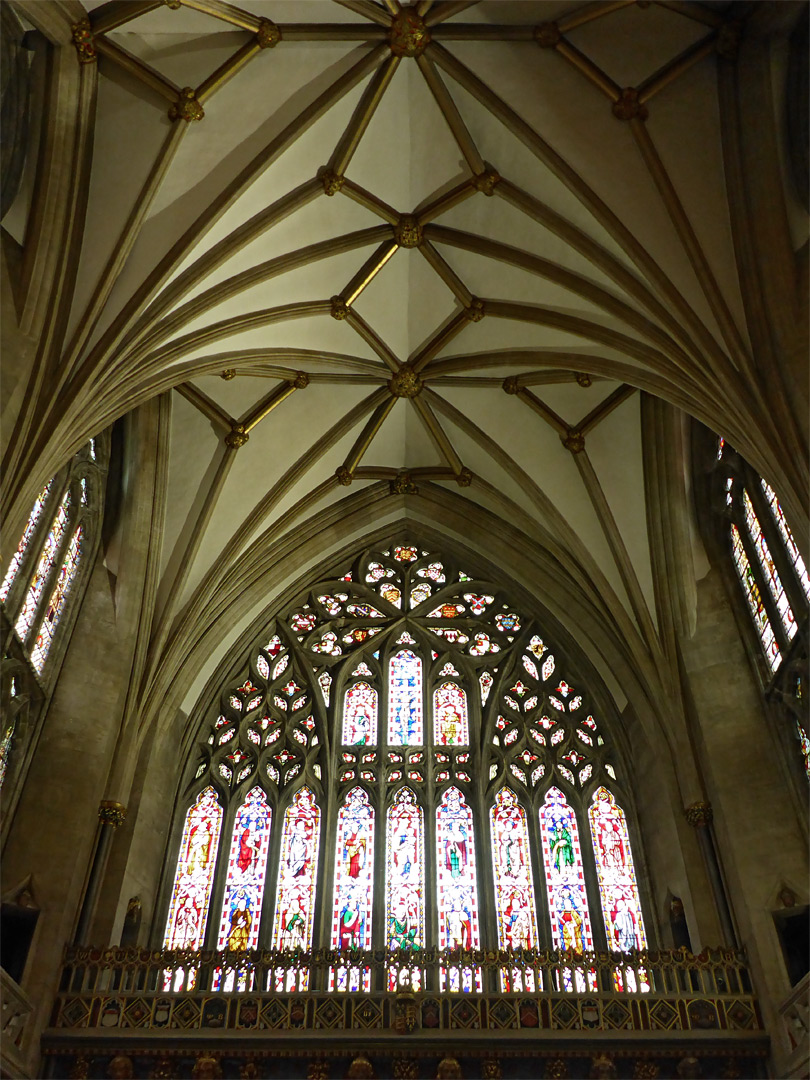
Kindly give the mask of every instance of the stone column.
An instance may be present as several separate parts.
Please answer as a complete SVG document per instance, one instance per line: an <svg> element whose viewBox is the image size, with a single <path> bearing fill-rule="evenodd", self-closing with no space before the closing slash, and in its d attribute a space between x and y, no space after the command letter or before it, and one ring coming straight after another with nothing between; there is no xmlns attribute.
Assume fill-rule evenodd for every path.
<svg viewBox="0 0 810 1080"><path fill-rule="evenodd" d="M724 938L724 944L740 947L723 878L722 870L713 829L713 811L710 803L701 801L692 804L684 810L687 821L697 832L698 839L705 862Z"/></svg>
<svg viewBox="0 0 810 1080"><path fill-rule="evenodd" d="M80 911L74 940L74 944L91 944L84 940L92 924L115 830L123 824L127 813L126 807L119 802L104 800L99 804L98 815L100 826L97 834L94 853L92 857L90 873Z"/></svg>

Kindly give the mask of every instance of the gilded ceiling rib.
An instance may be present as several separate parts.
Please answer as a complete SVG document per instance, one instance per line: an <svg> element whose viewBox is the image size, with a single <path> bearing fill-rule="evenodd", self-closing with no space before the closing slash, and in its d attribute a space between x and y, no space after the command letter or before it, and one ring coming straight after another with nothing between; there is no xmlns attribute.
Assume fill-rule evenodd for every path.
<svg viewBox="0 0 810 1080"><path fill-rule="evenodd" d="M241 29L255 33L259 28L260 18L237 7L219 0L181 0L181 5L194 9L229 23Z"/></svg>
<svg viewBox="0 0 810 1080"><path fill-rule="evenodd" d="M425 239L419 247L419 251L452 292L463 307L468 307L473 299L470 291L429 240Z"/></svg>
<svg viewBox="0 0 810 1080"><path fill-rule="evenodd" d="M431 48L429 44L425 54L418 56L416 62L456 142L472 173L476 175L485 172L485 164L467 128L455 103L443 81L430 60Z"/></svg>
<svg viewBox="0 0 810 1080"><path fill-rule="evenodd" d="M716 50L717 34L713 32L695 43L646 79L637 87L639 101L644 104L701 60L710 55Z"/></svg>
<svg viewBox="0 0 810 1080"><path fill-rule="evenodd" d="M428 404L420 397L415 397L412 402L425 427L439 451L446 461L456 477L463 471L463 464L438 420Z"/></svg>
<svg viewBox="0 0 810 1080"><path fill-rule="evenodd" d="M609 396L595 406L580 422L575 425L577 430L584 436L601 422L616 408L626 400L637 392L637 387L624 385L614 390Z"/></svg>
<svg viewBox="0 0 810 1080"><path fill-rule="evenodd" d="M637 0L595 0L595 2L590 2L557 20L557 26L561 33L566 33L575 28L586 24L625 7L635 4Z"/></svg>
<svg viewBox="0 0 810 1080"><path fill-rule="evenodd" d="M343 176L374 114L400 63L400 57L390 56L376 70L353 112L350 120L328 162L328 169L339 177Z"/></svg>
<svg viewBox="0 0 810 1080"><path fill-rule="evenodd" d="M569 426L554 410L524 386L517 385L514 390L510 389L506 393L512 393L531 408L561 437L568 436ZM505 383L503 389L507 389Z"/></svg>
<svg viewBox="0 0 810 1080"><path fill-rule="evenodd" d="M465 310L456 314L438 328L422 348L412 358L411 364L415 372L420 373L443 348L451 340L467 326L469 322Z"/></svg>
<svg viewBox="0 0 810 1080"><path fill-rule="evenodd" d="M375 194L352 182L348 178L344 178L341 188L341 193L348 196L356 202L377 215L392 225L396 225L400 216L396 210Z"/></svg>
<svg viewBox="0 0 810 1080"><path fill-rule="evenodd" d="M390 27L391 23L391 16L387 14L384 10L371 0L335 0L335 2L346 8L347 8L379 25Z"/></svg>
<svg viewBox="0 0 810 1080"><path fill-rule="evenodd" d="M305 388L309 382L309 376L300 371L295 379L286 381L266 395L241 421L241 425L244 429L245 434L248 434L277 407L297 390Z"/></svg>
<svg viewBox="0 0 810 1080"><path fill-rule="evenodd" d="M377 406L369 418L348 454L342 466L336 472L339 484L350 485L354 471L369 447L374 437L380 429L396 403L396 398L392 397Z"/></svg>
<svg viewBox="0 0 810 1080"><path fill-rule="evenodd" d="M616 83L589 58L564 38L560 38L554 47L555 51L577 70L594 86L598 89L612 102L618 101L621 95L621 90Z"/></svg>
<svg viewBox="0 0 810 1080"><path fill-rule="evenodd" d="M200 389L192 384L186 383L180 383L173 388L179 393L212 422L215 427L224 432L229 430L233 420L218 403Z"/></svg>
<svg viewBox="0 0 810 1080"><path fill-rule="evenodd" d="M477 193L472 179L468 179L453 187L430 202L417 213L417 219L422 226L458 205Z"/></svg>
<svg viewBox="0 0 810 1080"><path fill-rule="evenodd" d="M163 0L119 0L119 2L112 2L104 4L100 9L90 12L88 16L94 36L103 35L150 11L163 6Z"/></svg>
<svg viewBox="0 0 810 1080"><path fill-rule="evenodd" d="M475 7L479 0L443 0L443 2L433 4L426 13L421 11L419 13L425 15L425 22L426 26L431 27L435 26L447 19L471 7Z"/></svg>
<svg viewBox="0 0 810 1080"><path fill-rule="evenodd" d="M397 358L378 334L369 325L358 312L352 309L349 313L346 322L380 357L391 371L396 372L400 366Z"/></svg>
<svg viewBox="0 0 810 1080"><path fill-rule="evenodd" d="M347 306L351 306L360 295L387 263L396 253L399 247L395 240L390 239L383 242L373 254L369 257L339 294L344 300ZM384 229L385 225L378 228Z"/></svg>
<svg viewBox="0 0 810 1080"><path fill-rule="evenodd" d="M233 76L263 49L260 44L255 38L246 43L227 59L213 72L202 81L196 89L195 97L202 105L219 89L227 83Z"/></svg>
<svg viewBox="0 0 810 1080"><path fill-rule="evenodd" d="M712 27L720 27L724 21L723 15L700 3L686 2L686 0L655 0L657 5L670 10L687 18Z"/></svg>
<svg viewBox="0 0 810 1080"><path fill-rule="evenodd" d="M162 98L172 104L177 101L180 94L180 88L170 80L155 70L145 62L134 56L116 42L100 34L95 41L95 46L99 54L106 57L120 68L136 78L143 85L152 90Z"/></svg>

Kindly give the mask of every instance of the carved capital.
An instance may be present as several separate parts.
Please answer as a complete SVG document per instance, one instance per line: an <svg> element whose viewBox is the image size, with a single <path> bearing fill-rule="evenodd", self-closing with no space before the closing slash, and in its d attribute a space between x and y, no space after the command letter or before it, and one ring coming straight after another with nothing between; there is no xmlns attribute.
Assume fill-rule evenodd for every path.
<svg viewBox="0 0 810 1080"><path fill-rule="evenodd" d="M521 388L519 384L518 377L514 375L505 378L502 385L504 392L510 395L516 395Z"/></svg>
<svg viewBox="0 0 810 1080"><path fill-rule="evenodd" d="M494 170L490 170L477 175L473 178L472 182L477 191L481 192L488 196L492 196L496 185L500 182L501 178L500 174Z"/></svg>
<svg viewBox="0 0 810 1080"><path fill-rule="evenodd" d="M481 321L485 314L485 305L483 300L477 297L473 296L469 306L464 309L465 316L469 321L476 322Z"/></svg>
<svg viewBox="0 0 810 1080"><path fill-rule="evenodd" d="M262 18L255 36L261 49L272 48L281 40L282 35L278 26L270 19Z"/></svg>
<svg viewBox="0 0 810 1080"><path fill-rule="evenodd" d="M392 396L399 398L414 398L419 395L423 387L422 379L414 369L406 364L394 373L388 384Z"/></svg>
<svg viewBox="0 0 810 1080"><path fill-rule="evenodd" d="M328 169L320 173L320 178L325 194L330 197L340 192L343 186L345 178L332 170Z"/></svg>
<svg viewBox="0 0 810 1080"><path fill-rule="evenodd" d="M732 62L736 61L743 32L743 25L740 19L730 19L719 28L716 41L716 52L722 59Z"/></svg>
<svg viewBox="0 0 810 1080"><path fill-rule="evenodd" d="M533 36L538 45L544 48L555 48L562 38L562 35L556 23L549 21L540 24L534 28Z"/></svg>
<svg viewBox="0 0 810 1080"><path fill-rule="evenodd" d="M176 102L170 106L168 115L171 121L181 119L187 122L199 122L204 116L204 109L196 97L195 89L186 86L180 92L180 96Z"/></svg>
<svg viewBox="0 0 810 1080"><path fill-rule="evenodd" d="M647 120L648 116L648 109L639 99L639 91L635 88L629 87L621 90L619 99L612 104L612 111L615 117L623 121L629 121L633 119Z"/></svg>
<svg viewBox="0 0 810 1080"><path fill-rule="evenodd" d="M236 375L236 369L230 368L222 371L220 376L223 380L228 381L232 380Z"/></svg>
<svg viewBox="0 0 810 1080"><path fill-rule="evenodd" d="M571 429L566 435L561 437L562 442L564 447L569 450L573 455L581 452L585 449L585 439L581 432Z"/></svg>
<svg viewBox="0 0 810 1080"><path fill-rule="evenodd" d="M401 57L416 57L421 55L431 40L431 35L422 18L411 6L401 10L392 21L389 41L392 54Z"/></svg>
<svg viewBox="0 0 810 1080"><path fill-rule="evenodd" d="M687 820L690 825L695 828L708 826L713 821L713 810L710 802L698 801L686 808L684 812Z"/></svg>
<svg viewBox="0 0 810 1080"><path fill-rule="evenodd" d="M592 384L592 378L590 374L580 372L575 375L577 384L584 388L590 387Z"/></svg>
<svg viewBox="0 0 810 1080"><path fill-rule="evenodd" d="M398 473L395 479L390 481L390 494L418 494L418 488L412 479L411 474L406 471Z"/></svg>
<svg viewBox="0 0 810 1080"><path fill-rule="evenodd" d="M352 472L343 464L336 469L335 474L337 480L340 485L345 486L351 485L353 478Z"/></svg>
<svg viewBox="0 0 810 1080"><path fill-rule="evenodd" d="M249 435L242 423L234 423L230 431L225 437L224 442L229 448L238 449L247 443L249 439Z"/></svg>
<svg viewBox="0 0 810 1080"><path fill-rule="evenodd" d="M456 483L461 487L468 487L471 485L473 478L473 472L468 468L464 466L456 476Z"/></svg>
<svg viewBox="0 0 810 1080"><path fill-rule="evenodd" d="M72 25L71 29L73 42L76 49L79 63L86 64L95 62L97 57L92 28L89 20L84 19Z"/></svg>
<svg viewBox="0 0 810 1080"><path fill-rule="evenodd" d="M336 295L331 298L331 309L330 313L333 318L339 321L345 320L349 313L349 307L341 296Z"/></svg>
<svg viewBox="0 0 810 1080"><path fill-rule="evenodd" d="M401 246L407 248L413 248L418 246L422 243L423 237L423 230L421 225L418 220L414 215L407 214L401 216L395 227L395 238L397 243Z"/></svg>
<svg viewBox="0 0 810 1080"><path fill-rule="evenodd" d="M115 829L121 826L125 820L127 815L127 810L125 806L117 801L104 801L100 802L98 810L98 820L104 825L108 825Z"/></svg>
<svg viewBox="0 0 810 1080"><path fill-rule="evenodd" d="M304 389L309 385L310 379L309 375L306 372L298 371L295 377L292 381L296 389Z"/></svg>

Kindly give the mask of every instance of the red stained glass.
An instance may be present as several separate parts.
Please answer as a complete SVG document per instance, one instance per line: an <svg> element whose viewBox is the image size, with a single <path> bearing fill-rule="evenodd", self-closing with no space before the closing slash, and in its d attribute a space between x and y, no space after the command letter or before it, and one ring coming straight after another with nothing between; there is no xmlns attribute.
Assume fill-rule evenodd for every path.
<svg viewBox="0 0 810 1080"><path fill-rule="evenodd" d="M162 946L167 949L184 949L197 950L202 947L207 920L209 903L219 841L223 811L213 787L206 787L187 812L177 864L171 903Z"/></svg>

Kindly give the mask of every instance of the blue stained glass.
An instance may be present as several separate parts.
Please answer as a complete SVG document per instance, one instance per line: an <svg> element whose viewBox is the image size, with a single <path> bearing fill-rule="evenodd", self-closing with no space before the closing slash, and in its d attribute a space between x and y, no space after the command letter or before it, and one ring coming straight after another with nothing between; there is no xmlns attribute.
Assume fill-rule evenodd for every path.
<svg viewBox="0 0 810 1080"><path fill-rule="evenodd" d="M422 660L409 650L402 650L391 657L389 664L388 721L388 744L393 745L421 745L423 741Z"/></svg>

